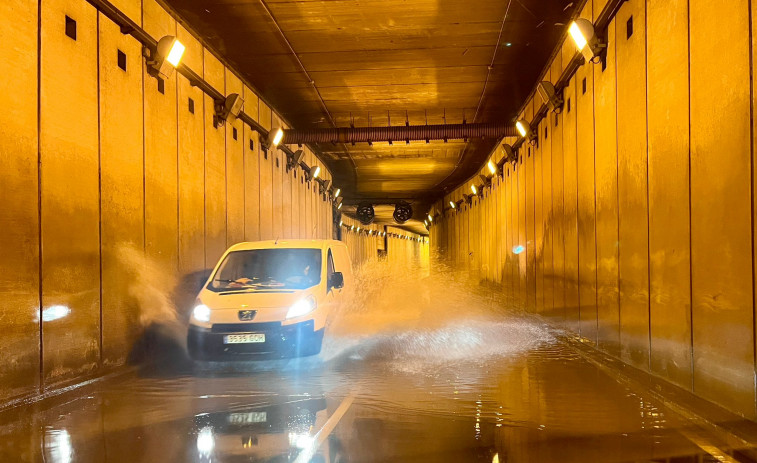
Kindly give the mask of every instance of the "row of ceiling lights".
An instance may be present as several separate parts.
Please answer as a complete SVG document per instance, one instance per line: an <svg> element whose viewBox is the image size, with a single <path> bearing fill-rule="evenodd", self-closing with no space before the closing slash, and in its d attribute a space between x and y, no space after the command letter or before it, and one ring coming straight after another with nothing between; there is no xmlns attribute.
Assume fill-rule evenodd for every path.
<svg viewBox="0 0 757 463"><path fill-rule="evenodd" d="M412 237L408 235L404 235L392 233L389 233L385 231L377 231L370 229L361 228L360 226L350 225L344 224L344 222L340 220L339 226L350 232L354 232L358 234L364 234L369 236L386 237L416 241L421 242L425 241L425 237Z"/></svg>
<svg viewBox="0 0 757 463"><path fill-rule="evenodd" d="M585 61L594 63L598 62L605 50L606 44L601 41L596 33L594 26L589 20L581 18L572 22L569 28L569 32L578 50L583 56ZM503 143L502 147L505 154L495 166L492 160L488 161L487 165L490 175L480 174L481 183L477 185L471 183L470 187L472 194L463 194L463 199L456 201L449 201L450 208L455 211L465 203L471 205L474 196L482 196L485 187L491 186L493 176L498 174L503 176L505 163L510 162L515 164L519 158L512 145ZM541 81L537 87L538 93L548 107L556 113L561 112L563 101L562 97L553 84L548 81ZM537 142L537 135L532 131L530 123L523 119L517 119L515 127L521 138L533 144ZM430 228L435 216L430 211L424 223L426 228Z"/></svg>

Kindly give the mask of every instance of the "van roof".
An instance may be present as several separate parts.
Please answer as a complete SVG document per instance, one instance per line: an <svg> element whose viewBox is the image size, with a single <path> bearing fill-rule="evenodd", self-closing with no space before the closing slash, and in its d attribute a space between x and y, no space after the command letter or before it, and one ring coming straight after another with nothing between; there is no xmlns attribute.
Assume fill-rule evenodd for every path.
<svg viewBox="0 0 757 463"><path fill-rule="evenodd" d="M243 242L235 244L228 249L229 252L234 251L261 249L284 248L320 249L322 249L332 246L346 246L343 242L338 240L294 239L281 239L279 240L272 240L249 242Z"/></svg>

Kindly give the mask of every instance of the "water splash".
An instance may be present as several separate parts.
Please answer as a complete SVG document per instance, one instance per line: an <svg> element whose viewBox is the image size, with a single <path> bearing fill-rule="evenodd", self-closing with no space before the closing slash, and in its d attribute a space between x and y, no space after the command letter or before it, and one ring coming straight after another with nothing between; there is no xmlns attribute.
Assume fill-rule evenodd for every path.
<svg viewBox="0 0 757 463"><path fill-rule="evenodd" d="M358 269L352 290L348 292L338 313L334 314L327 329L322 356L326 361L343 356L397 361L398 367L412 369L424 364L430 367L464 361L484 361L494 356L504 356L527 351L554 340L546 329L507 309L501 291L479 284L478 280L463 269L453 267L435 256L430 267L419 261L369 261Z"/></svg>

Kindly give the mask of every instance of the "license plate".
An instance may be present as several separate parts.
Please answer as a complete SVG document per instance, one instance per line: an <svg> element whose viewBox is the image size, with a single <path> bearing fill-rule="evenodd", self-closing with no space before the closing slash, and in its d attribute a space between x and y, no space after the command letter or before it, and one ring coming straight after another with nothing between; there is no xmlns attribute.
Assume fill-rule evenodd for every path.
<svg viewBox="0 0 757 463"><path fill-rule="evenodd" d="M249 412L247 413L231 413L228 417L228 423L235 425L240 425L256 423L262 423L267 421L267 412Z"/></svg>
<svg viewBox="0 0 757 463"><path fill-rule="evenodd" d="M253 333L251 334L236 334L228 335L224 336L224 344L254 343L265 343L265 333Z"/></svg>

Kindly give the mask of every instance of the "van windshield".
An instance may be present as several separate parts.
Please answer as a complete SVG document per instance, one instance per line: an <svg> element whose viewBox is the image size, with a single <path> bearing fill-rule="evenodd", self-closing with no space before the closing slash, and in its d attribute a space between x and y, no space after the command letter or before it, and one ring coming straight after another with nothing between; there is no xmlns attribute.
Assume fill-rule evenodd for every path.
<svg viewBox="0 0 757 463"><path fill-rule="evenodd" d="M211 280L208 289L217 292L282 289L304 289L317 285L321 279L321 249L297 249L277 248L275 249L260 249L230 252L225 258Z"/></svg>

